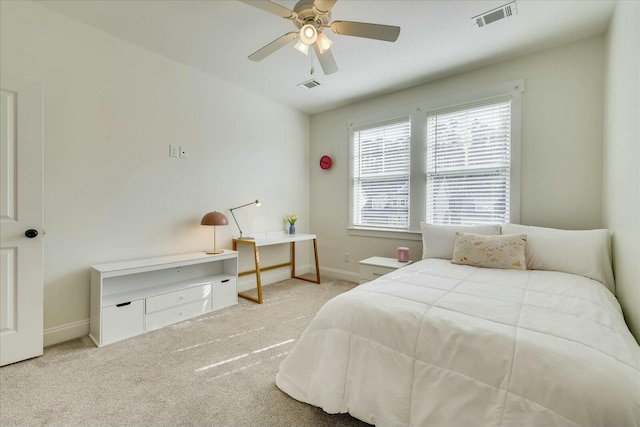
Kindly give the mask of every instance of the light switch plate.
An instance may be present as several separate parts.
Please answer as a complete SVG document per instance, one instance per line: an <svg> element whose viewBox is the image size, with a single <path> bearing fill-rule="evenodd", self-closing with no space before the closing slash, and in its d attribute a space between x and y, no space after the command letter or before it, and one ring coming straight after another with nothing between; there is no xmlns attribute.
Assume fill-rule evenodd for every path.
<svg viewBox="0 0 640 427"><path fill-rule="evenodd" d="M180 153L179 146L178 146L171 144L169 146L169 156L172 157L179 157L179 151Z"/></svg>

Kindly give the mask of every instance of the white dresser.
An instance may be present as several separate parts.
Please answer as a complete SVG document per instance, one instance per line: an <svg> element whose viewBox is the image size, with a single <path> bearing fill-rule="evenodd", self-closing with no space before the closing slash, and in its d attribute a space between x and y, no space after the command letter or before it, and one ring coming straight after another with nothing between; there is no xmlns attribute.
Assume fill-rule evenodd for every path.
<svg viewBox="0 0 640 427"><path fill-rule="evenodd" d="M97 265L91 266L90 338L99 346L105 345L232 305L237 304L238 252L226 250L221 254L211 255L201 252Z"/></svg>

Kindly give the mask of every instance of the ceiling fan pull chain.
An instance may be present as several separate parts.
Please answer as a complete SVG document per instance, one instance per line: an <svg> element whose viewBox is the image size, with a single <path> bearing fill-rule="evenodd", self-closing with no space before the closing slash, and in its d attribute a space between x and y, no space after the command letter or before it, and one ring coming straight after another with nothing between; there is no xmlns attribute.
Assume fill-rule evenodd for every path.
<svg viewBox="0 0 640 427"><path fill-rule="evenodd" d="M314 56L312 53L310 56L309 54L311 64L310 67L310 74L312 77L315 71L314 66Z"/></svg>

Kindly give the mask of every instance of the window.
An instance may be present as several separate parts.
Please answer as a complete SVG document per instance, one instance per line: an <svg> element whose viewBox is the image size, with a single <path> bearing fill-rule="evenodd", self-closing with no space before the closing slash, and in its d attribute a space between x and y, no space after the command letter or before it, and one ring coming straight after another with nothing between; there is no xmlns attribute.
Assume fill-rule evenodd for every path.
<svg viewBox="0 0 640 427"><path fill-rule="evenodd" d="M369 236L401 238L405 235L392 232L420 232L420 222L424 221L434 224L485 224L519 221L520 115L521 94L524 89L524 80L517 80L492 87L449 97L409 108L381 113L350 124L350 201L349 224L350 234Z"/></svg>
<svg viewBox="0 0 640 427"><path fill-rule="evenodd" d="M433 224L487 224L509 222L510 190L511 101L506 100L435 114L428 115L426 121L426 182L426 222Z"/></svg>
<svg viewBox="0 0 640 427"><path fill-rule="evenodd" d="M409 117L405 117L399 120L376 124L371 126L355 129L352 134L353 160L352 170L353 180L353 225L389 228L409 228L410 133L411 129Z"/></svg>

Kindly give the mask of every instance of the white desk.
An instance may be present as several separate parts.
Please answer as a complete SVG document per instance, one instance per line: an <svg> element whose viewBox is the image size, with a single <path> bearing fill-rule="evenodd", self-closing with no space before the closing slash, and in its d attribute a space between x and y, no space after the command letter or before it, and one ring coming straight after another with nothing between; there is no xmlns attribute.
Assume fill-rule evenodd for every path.
<svg viewBox="0 0 640 427"><path fill-rule="evenodd" d="M290 266L291 270L291 278L294 278L314 283L320 283L320 278L316 234L297 234L291 235L284 233L273 233L258 235L253 239L233 239L233 250L237 250L237 244L244 244L253 246L254 255L255 269L238 273L238 276L242 276L255 274L257 286L257 298L243 293L238 293L238 296L262 304L261 271ZM295 275L295 242L312 240L313 242L316 273L316 281ZM290 243L290 258L289 262L265 267L260 267L259 252L259 247L283 244Z"/></svg>

